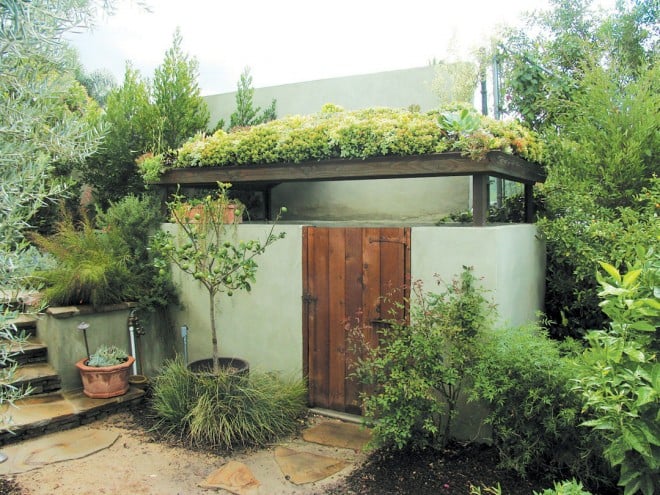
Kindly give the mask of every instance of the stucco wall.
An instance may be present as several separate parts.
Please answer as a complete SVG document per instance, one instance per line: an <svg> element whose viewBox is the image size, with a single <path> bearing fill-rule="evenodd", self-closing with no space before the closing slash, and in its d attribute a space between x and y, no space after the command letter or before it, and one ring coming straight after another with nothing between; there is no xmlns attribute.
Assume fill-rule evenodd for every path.
<svg viewBox="0 0 660 495"><path fill-rule="evenodd" d="M528 224L516 224L482 227L414 227L411 236L411 276L413 280L422 280L427 290L432 290L436 285L435 273L445 281L450 281L453 276L461 273L463 265L473 266L476 277L483 277L482 286L489 291L487 295L494 301L497 307L499 325L517 326L536 320L536 313L543 308L545 268L545 249L543 241L538 238L536 226Z"/></svg>
<svg viewBox="0 0 660 495"><path fill-rule="evenodd" d="M446 280L461 272L463 265L474 266L476 275L483 278L483 284L498 307L499 324L520 325L535 320L537 311L542 308L544 271L544 245L537 237L534 225L504 225L484 227L412 227L411 272L412 280L421 279L431 291L434 286L436 273ZM255 369L301 374L303 357L302 340L302 225L279 225L276 230L286 232L286 237L273 245L258 259L259 269L252 293L237 293L230 298L223 294L217 298L217 319L221 355L241 357L248 360ZM183 309L172 312L176 328L185 325L189 327L188 348L190 361L211 357L211 345L207 292L188 275L176 271L174 281L180 287ZM270 226L259 224L239 225L239 239L265 239ZM182 351L182 341L177 331L177 348ZM165 224L168 230L175 231L175 225Z"/></svg>
<svg viewBox="0 0 660 495"><path fill-rule="evenodd" d="M38 336L48 347L48 362L59 374L63 390L70 390L82 388L79 373L75 366L76 362L86 356L86 351L83 333L76 328L82 321L89 324L87 335L90 352L94 352L100 345L115 345L130 352L130 342L127 321L131 309L116 309L111 311L93 312L90 307L70 307L68 312L63 308L52 308L60 316L56 317L46 314L40 315L37 325ZM155 314L141 321L145 334L136 340L139 352L139 373L153 377L166 359L174 357L176 349L171 326L163 315Z"/></svg>
<svg viewBox="0 0 660 495"><path fill-rule="evenodd" d="M284 231L287 236L269 247L257 260L259 267L251 293L237 291L233 296L219 295L216 300L216 314L220 355L238 357L248 360L252 369L279 372L292 376L302 377L302 227L298 225L277 225L276 232ZM177 329L186 324L189 330L188 337L189 361L210 358L212 354L208 294L202 286L188 275L176 270L173 281L179 286L183 306L182 310L172 312ZM238 237L243 240L266 239L270 226L262 224L246 224L238 226ZM177 331L178 349L183 352L182 339ZM165 228L175 233L175 225L166 224Z"/></svg>
<svg viewBox="0 0 660 495"><path fill-rule="evenodd" d="M432 83L434 79L436 68L432 66L319 80L254 89L253 106L264 108L269 106L273 98L277 101L277 114L279 118L292 115L305 115L318 112L325 103L332 103L349 110L354 110L373 107L407 108L411 105L419 105L422 111L427 111L438 107L438 97L432 92ZM220 119L224 119L225 125L229 123L231 114L236 109L235 92L204 96L210 111L210 124L213 128Z"/></svg>

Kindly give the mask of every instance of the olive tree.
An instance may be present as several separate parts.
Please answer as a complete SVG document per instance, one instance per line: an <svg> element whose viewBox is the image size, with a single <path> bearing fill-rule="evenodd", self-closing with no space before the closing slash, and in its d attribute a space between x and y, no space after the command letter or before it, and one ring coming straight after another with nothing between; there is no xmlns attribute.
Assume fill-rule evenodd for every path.
<svg viewBox="0 0 660 495"><path fill-rule="evenodd" d="M66 102L79 85L64 63L65 45L62 37L66 32L89 24L99 8L109 8L111 3L88 0L64 0L56 2L45 0L8 0L0 3L0 125L0 296L0 332L3 337L13 338L12 321L16 314L11 303L25 286L25 281L39 257L28 245L23 234L39 209L49 201L63 195L65 184L52 179L58 163L79 163L97 148L99 137L99 131L92 127L83 112L72 111ZM0 405L10 403L23 395L24 391L4 386L0 390ZM0 347L0 365L11 364L11 355L6 340ZM12 367L2 367L0 371L0 380L4 383L11 383Z"/></svg>

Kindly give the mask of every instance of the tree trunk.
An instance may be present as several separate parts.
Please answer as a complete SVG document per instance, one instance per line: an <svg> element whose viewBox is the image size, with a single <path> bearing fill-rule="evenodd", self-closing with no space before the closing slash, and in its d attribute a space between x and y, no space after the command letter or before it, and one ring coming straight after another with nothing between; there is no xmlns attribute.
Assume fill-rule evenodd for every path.
<svg viewBox="0 0 660 495"><path fill-rule="evenodd" d="M215 294L209 291L210 322L211 323L212 345L213 372L216 374L219 372L219 359L218 342L216 329L215 310Z"/></svg>

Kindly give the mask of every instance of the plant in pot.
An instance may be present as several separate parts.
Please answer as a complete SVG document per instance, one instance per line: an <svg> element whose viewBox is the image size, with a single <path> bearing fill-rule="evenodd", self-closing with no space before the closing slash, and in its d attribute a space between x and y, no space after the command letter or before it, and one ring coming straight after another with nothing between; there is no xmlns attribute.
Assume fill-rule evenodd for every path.
<svg viewBox="0 0 660 495"><path fill-rule="evenodd" d="M220 362L216 318L216 298L221 292L231 297L237 291L250 291L255 280L258 266L256 260L271 244L284 237L285 233L274 234L275 221L265 240L237 240L237 220L226 224L225 219L228 208L233 204L228 192L231 184L219 182L217 194L208 196L198 201L199 209L192 218L188 215L189 205L181 195L175 194L172 202L168 203L172 220L179 228L178 239L168 232L159 232L154 240L154 246L160 255L155 261L156 265L164 270L172 263L201 283L208 293L210 325L212 348L212 371L217 374L220 369ZM277 217L276 222L287 209L282 208ZM230 358L228 366L233 366Z"/></svg>
<svg viewBox="0 0 660 495"><path fill-rule="evenodd" d="M129 379L130 369L135 360L133 356L129 356L126 351L115 346L108 346L102 345L92 354L76 363L83 385L83 393L91 398L109 398L123 395L129 390ZM81 324L79 328L86 330L85 324Z"/></svg>

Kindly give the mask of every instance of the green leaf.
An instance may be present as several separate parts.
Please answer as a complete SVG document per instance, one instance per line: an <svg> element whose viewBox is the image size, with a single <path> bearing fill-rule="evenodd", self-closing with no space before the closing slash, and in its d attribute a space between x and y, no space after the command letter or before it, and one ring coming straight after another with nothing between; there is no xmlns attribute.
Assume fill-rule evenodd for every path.
<svg viewBox="0 0 660 495"><path fill-rule="evenodd" d="M660 363L654 363L649 372L650 381L652 386L656 391L660 390Z"/></svg>
<svg viewBox="0 0 660 495"><path fill-rule="evenodd" d="M582 426L586 426L591 427L596 430L616 430L616 425L612 422L608 421L604 419L595 419L587 421L581 423Z"/></svg>
<svg viewBox="0 0 660 495"><path fill-rule="evenodd" d="M619 480L619 486L624 486L624 495L633 495L639 491L641 483L638 476L636 472L634 477L631 482L624 484Z"/></svg>
<svg viewBox="0 0 660 495"><path fill-rule="evenodd" d="M644 495L653 495L655 488L657 485L657 480L653 480L653 476L648 473L643 473L641 477L641 490Z"/></svg>
<svg viewBox="0 0 660 495"><path fill-rule="evenodd" d="M625 426L622 430L623 439L631 448L645 456L651 456L651 450L649 445L643 432L639 427L633 426L626 428Z"/></svg>
<svg viewBox="0 0 660 495"><path fill-rule="evenodd" d="M619 486L626 486L632 483L635 479L639 477L639 472L635 469L631 469L628 463L624 463L621 467L620 473L620 477L618 483Z"/></svg>
<svg viewBox="0 0 660 495"><path fill-rule="evenodd" d="M623 278L623 283L621 284L625 287L630 287L639 277L642 271L641 269L635 269L637 270L632 270L625 274Z"/></svg>
<svg viewBox="0 0 660 495"><path fill-rule="evenodd" d="M625 348L624 353L630 357L632 361L639 363L644 363L645 361L645 356L643 352L637 349L631 348Z"/></svg>
<svg viewBox="0 0 660 495"><path fill-rule="evenodd" d="M608 263L604 262L599 262L599 263L603 269L619 283L621 283L621 276L618 270L612 265Z"/></svg>
<svg viewBox="0 0 660 495"><path fill-rule="evenodd" d="M655 326L645 321L638 321L629 325L629 328L634 330L648 332L654 332L657 330Z"/></svg>

